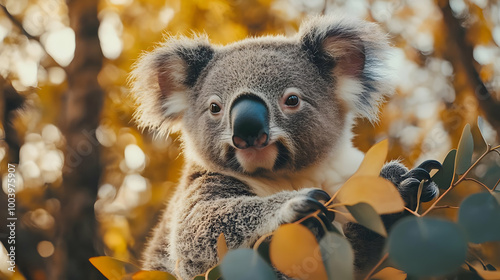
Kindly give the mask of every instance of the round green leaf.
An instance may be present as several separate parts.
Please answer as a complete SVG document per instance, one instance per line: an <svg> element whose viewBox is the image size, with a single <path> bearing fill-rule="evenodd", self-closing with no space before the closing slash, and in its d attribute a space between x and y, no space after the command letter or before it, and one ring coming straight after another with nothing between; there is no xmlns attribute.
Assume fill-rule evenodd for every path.
<svg viewBox="0 0 500 280"><path fill-rule="evenodd" d="M354 279L354 254L350 244L346 239L337 233L327 232L320 242L319 242L321 254L327 273L329 279L336 279L345 280Z"/></svg>
<svg viewBox="0 0 500 280"><path fill-rule="evenodd" d="M362 202L351 206L346 206L347 210L351 213L358 223L372 230L385 237L387 237L387 233L384 225L380 216L376 212L371 205L366 203Z"/></svg>
<svg viewBox="0 0 500 280"><path fill-rule="evenodd" d="M471 165L471 161L473 152L474 145L473 138L471 132L470 126L468 123L464 128L459 143L456 160L456 173L460 175L465 173Z"/></svg>
<svg viewBox="0 0 500 280"><path fill-rule="evenodd" d="M448 189L452 183L454 178L455 162L457 151L458 150L454 149L450 151L449 151L443 162L442 167L438 172L436 172L432 179L438 186L441 189Z"/></svg>
<svg viewBox="0 0 500 280"><path fill-rule="evenodd" d="M500 205L500 188L499 190L500 184L495 191L494 190L492 194L496 199L497 201Z"/></svg>
<svg viewBox="0 0 500 280"><path fill-rule="evenodd" d="M396 265L410 275L419 277L434 276L440 276L455 272L465 260L467 249L467 243L466 236L458 225L449 221L433 218L429 218L425 217L421 218L411 216L403 219L396 224L390 233L388 241L389 256Z"/></svg>
<svg viewBox="0 0 500 280"><path fill-rule="evenodd" d="M469 196L461 203L459 211L458 223L463 226L470 242L477 243L481 243L489 241L500 241L500 205L494 196L489 193L478 193Z"/></svg>
<svg viewBox="0 0 500 280"><path fill-rule="evenodd" d="M232 250L227 253L220 265L221 272L224 279L246 280L261 279L265 280L270 279L278 279L273 269L260 257L258 253L251 249L238 249L236 250Z"/></svg>

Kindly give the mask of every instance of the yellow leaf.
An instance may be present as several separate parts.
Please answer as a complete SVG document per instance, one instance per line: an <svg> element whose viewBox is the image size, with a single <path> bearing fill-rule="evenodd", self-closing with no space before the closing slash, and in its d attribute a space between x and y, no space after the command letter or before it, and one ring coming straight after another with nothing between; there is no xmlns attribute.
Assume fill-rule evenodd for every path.
<svg viewBox="0 0 500 280"><path fill-rule="evenodd" d="M377 176L353 176L345 183L339 191L337 198L341 204L352 205L363 202L370 204L378 214L384 214L400 212L404 210L404 202L395 186L392 183L385 179Z"/></svg>
<svg viewBox="0 0 500 280"><path fill-rule="evenodd" d="M108 279L111 280L120 280L124 276L131 273L134 273L140 270L139 268L134 265L111 257L105 256L98 257L93 257L88 260Z"/></svg>
<svg viewBox="0 0 500 280"><path fill-rule="evenodd" d="M353 176L366 176L370 175L375 176L379 176L380 172L382 168L385 163L388 151L388 140L386 139L381 141L370 148L367 152L360 166Z"/></svg>
<svg viewBox="0 0 500 280"><path fill-rule="evenodd" d="M500 271L488 271L484 270L482 266L478 264L474 265L473 266L473 267L479 275L482 278L486 280L496 280L500 279Z"/></svg>
<svg viewBox="0 0 500 280"><path fill-rule="evenodd" d="M222 261L228 250L228 249L224 234L222 233L221 233L218 238L217 243L217 251L219 259L219 261Z"/></svg>
<svg viewBox="0 0 500 280"><path fill-rule="evenodd" d="M386 267L374 275L371 279L386 280L405 280L406 278L406 273L400 270L390 267Z"/></svg>
<svg viewBox="0 0 500 280"><path fill-rule="evenodd" d="M286 224L281 226L275 231L270 244L270 258L273 265L275 267L283 273L295 279L316 279L318 280L327 279L327 274L321 256L320 248L314 236L307 227L299 224Z"/></svg>
<svg viewBox="0 0 500 280"><path fill-rule="evenodd" d="M176 280L176 278L170 274L166 272L160 271L140 271L132 275L132 280Z"/></svg>

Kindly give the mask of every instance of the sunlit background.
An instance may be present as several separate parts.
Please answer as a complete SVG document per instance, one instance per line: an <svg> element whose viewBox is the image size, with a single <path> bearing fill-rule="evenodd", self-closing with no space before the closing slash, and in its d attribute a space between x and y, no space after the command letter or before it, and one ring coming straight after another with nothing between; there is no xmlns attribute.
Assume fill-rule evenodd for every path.
<svg viewBox="0 0 500 280"><path fill-rule="evenodd" d="M374 126L362 120L356 128L355 144L364 151L384 137L391 140L390 158L398 158L411 167L426 159L443 160L447 152L456 146L463 127L467 123L476 126L478 115L484 119L480 126L488 143L497 144L500 133L500 2L484 0L417 1L313 0L163 0L94 0L84 5L74 4L85 0L2 0L0 15L0 85L3 89L0 104L2 123L0 129L0 157L4 192L7 187L6 163L18 163L16 174L18 230L18 274L8 272L5 247L0 254L0 279L29 274L31 279L48 279L67 249L60 245L66 232L61 218L67 210L64 201L69 192L62 175L78 173L87 163L83 159L89 154L96 155L100 163L96 186L90 186L97 225L95 239L96 252L137 263L146 237L179 177L182 164L177 134L164 138L147 131L138 130L131 118L135 106L128 97L127 76L132 64L142 51L150 50L166 34L191 34L195 32L206 32L214 44L225 44L251 36L267 34L294 34L302 20L309 15L335 13L377 22L387 31L395 48L391 60L397 92L382 109L381 121ZM68 133L76 133L70 128L62 129L68 110L66 100L73 90L70 80L81 79L71 65L77 60L78 37L71 24L90 5L94 5L99 23L97 37L101 51L102 65L97 65L97 80L102 90L102 107L90 105L83 107L89 115L100 116L96 124L77 131L80 140L74 145L68 145ZM500 174L500 157L493 154L473 171L479 179L487 174ZM457 204L463 196L478 189L472 184L465 183L453 191L449 204ZM476 73L488 90L491 108L480 102L486 99L478 89ZM476 249L487 258L500 246L489 243ZM455 219L456 210L448 209L438 213ZM470 58L463 53L472 52Z"/></svg>

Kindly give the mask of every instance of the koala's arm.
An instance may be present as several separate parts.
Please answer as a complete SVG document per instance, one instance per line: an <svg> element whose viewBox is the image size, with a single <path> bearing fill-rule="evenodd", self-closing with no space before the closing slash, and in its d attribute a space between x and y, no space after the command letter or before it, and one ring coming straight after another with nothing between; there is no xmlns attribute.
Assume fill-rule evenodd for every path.
<svg viewBox="0 0 500 280"><path fill-rule="evenodd" d="M183 259L179 261L179 267L183 278L189 279L194 275L204 272L218 262L217 249L217 238L223 232L229 248L250 247L261 236L276 230L280 224L292 222L314 211L323 205L317 200L328 200L328 195L320 190L312 189L305 189L298 191L283 191L267 197L259 197L253 194L249 186L231 177L215 173L205 173L192 180L184 191L186 195L183 199L183 208L175 211L182 214L176 218L179 222L174 233L177 239L172 245Z"/></svg>
<svg viewBox="0 0 500 280"><path fill-rule="evenodd" d="M416 168L410 170L397 161L392 161L384 165L381 171L380 176L390 181L395 185L404 201L406 206L410 209L415 209L417 204L417 194L419 185L421 180L428 180L424 185L420 199L420 201L426 202L431 200L438 195L438 188L430 179L429 172L433 169L437 169L441 168L441 164L433 160L429 160L424 162ZM355 265L359 273L362 274L373 267L377 261L381 258L383 249L385 244L385 238L374 232L356 223L347 223L344 227L344 232L353 247L355 254ZM398 220L410 214L406 211L398 213L385 215L381 216L385 226L388 232Z"/></svg>

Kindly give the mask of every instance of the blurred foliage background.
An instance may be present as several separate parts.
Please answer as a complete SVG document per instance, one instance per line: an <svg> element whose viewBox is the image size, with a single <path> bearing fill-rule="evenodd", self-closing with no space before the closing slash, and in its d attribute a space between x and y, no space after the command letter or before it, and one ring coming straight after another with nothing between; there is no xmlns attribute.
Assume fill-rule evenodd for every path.
<svg viewBox="0 0 500 280"><path fill-rule="evenodd" d="M131 118L135 106L128 97L127 76L132 64L142 51L149 50L167 34L207 33L214 44L225 44L251 36L270 34L294 34L303 19L312 14L341 14L377 22L389 33L395 48L391 63L396 72L397 93L383 108L380 122L374 125L362 120L356 127L355 145L364 151L383 138L391 139L390 159L400 159L410 167L426 159L443 160L449 149L456 147L465 123L475 126L478 115L484 118L482 129L488 143L499 143L500 136L500 2L492 0L354 0L47 0L0 0L0 25L0 170L3 190L0 196L0 238L6 247L6 195L7 163L16 163L17 209L16 274L8 272L6 248L0 250L0 279L97 279L99 274L88 262L89 257L106 254L136 264L149 232L178 180L183 161L175 134L163 139L149 131L139 131ZM474 176L480 179L491 173L500 179L500 156L493 154L474 169ZM481 190L474 183L464 182L445 199L444 204L457 205L465 195ZM475 246L475 251L498 267L498 241ZM456 209L444 209L433 213L456 219ZM496 181L486 183L491 187Z"/></svg>

